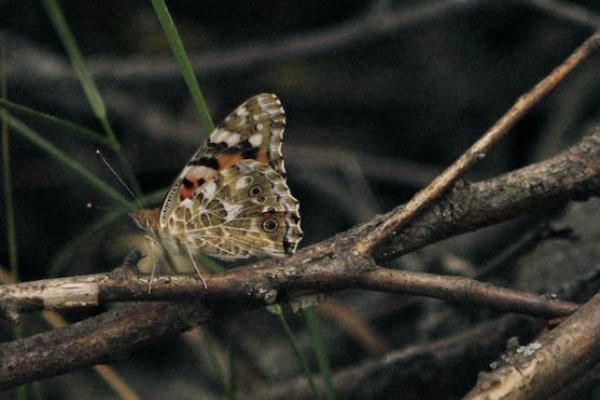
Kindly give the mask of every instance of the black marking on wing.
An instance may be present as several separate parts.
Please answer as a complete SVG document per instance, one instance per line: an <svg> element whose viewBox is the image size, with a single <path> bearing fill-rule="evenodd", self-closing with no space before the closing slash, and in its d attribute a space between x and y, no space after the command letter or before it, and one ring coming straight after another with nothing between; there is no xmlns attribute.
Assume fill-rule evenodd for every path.
<svg viewBox="0 0 600 400"><path fill-rule="evenodd" d="M213 158L206 157L202 157L200 158L195 160L191 160L189 164L189 165L198 166L204 166L217 170L219 169L219 163L217 159Z"/></svg>
<svg viewBox="0 0 600 400"><path fill-rule="evenodd" d="M256 159L257 156L259 151L259 148L255 147L250 147L249 149L242 151L242 153L241 154L243 159Z"/></svg>

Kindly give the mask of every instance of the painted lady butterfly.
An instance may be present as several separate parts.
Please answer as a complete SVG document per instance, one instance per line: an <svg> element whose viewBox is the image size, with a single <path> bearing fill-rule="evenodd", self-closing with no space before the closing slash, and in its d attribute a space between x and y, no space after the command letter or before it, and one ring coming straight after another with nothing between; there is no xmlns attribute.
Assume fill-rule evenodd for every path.
<svg viewBox="0 0 600 400"><path fill-rule="evenodd" d="M193 261L193 254L201 253L228 261L253 256L286 256L295 252L303 234L300 225L299 203L291 194L286 182L281 146L282 137L286 122L285 114L277 95L263 93L250 98L238 107L213 131L205 144L193 156L175 180L160 209L144 209L131 214L140 227L149 233L150 237L163 243L169 251L187 252Z"/></svg>

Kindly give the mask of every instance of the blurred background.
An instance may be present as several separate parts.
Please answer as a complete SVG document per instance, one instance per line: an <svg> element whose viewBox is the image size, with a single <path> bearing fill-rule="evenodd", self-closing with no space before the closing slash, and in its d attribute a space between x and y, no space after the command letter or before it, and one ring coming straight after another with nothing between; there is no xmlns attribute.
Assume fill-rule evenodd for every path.
<svg viewBox="0 0 600 400"><path fill-rule="evenodd" d="M300 247L316 243L406 201L478 138L522 94L554 68L600 24L600 5L595 1L369 1L169 1L169 6L216 124L246 98L262 92L275 92L283 102L288 121L283 148L292 193L300 200L305 238ZM510 335L525 341L536 332L535 322L506 322L506 331L474 348L459 336L502 317L489 311L402 296L352 291L329 296L317 309L333 371L348 388L339 398L434 399L460 398L474 385L478 372L497 359ZM107 115L145 194L165 190L207 135L149 1L61 1L66 18L107 106ZM92 190L79 176L61 166L16 133L10 136L20 280L108 271L118 265L127 252L143 242L129 218L111 218L119 205ZM206 345L207 336L222 362L232 353L240 398L311 398L293 351L276 317L260 309L215 321L211 325L134 352L111 365L140 398L223 398L223 391ZM483 270L487 280L537 292L556 292L597 265L598 247L597 200L542 212L450 240L403 257L395 266L409 265L427 272L475 276ZM12 101L101 131L42 3L25 0L1 0L0 5L0 35L5 39L7 96ZM486 179L553 155L577 141L600 117L600 56L591 57L513 129L512 133L467 177L473 180ZM47 380L30 389L32 399L122 398L91 368ZM123 191L94 153L98 145L23 118L32 128L117 190ZM313 371L318 371L302 318L289 313L288 318ZM26 336L49 328L40 318L30 315L22 324ZM12 325L0 322L0 339L12 340ZM6 245L0 246L0 265L8 269ZM90 312L64 315L69 322L87 317ZM104 155L119 169L120 162L106 149ZM3 222L0 243L6 243L6 230ZM350 372L365 373L352 382ZM0 398L14 398L15 392L5 392ZM593 384L583 389L595 394Z"/></svg>

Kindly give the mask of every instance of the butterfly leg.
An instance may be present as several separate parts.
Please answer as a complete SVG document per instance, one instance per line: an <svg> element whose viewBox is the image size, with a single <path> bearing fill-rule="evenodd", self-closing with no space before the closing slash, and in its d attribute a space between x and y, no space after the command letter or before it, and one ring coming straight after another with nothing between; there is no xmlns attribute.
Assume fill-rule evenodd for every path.
<svg viewBox="0 0 600 400"><path fill-rule="evenodd" d="M190 259L191 259L193 265L196 272L198 276L201 280L203 284L205 289L207 288L207 285L205 280L200 271L200 269L196 262L194 258L191 250L187 244L184 244L185 247Z"/></svg>
<svg viewBox="0 0 600 400"><path fill-rule="evenodd" d="M155 278L156 272L158 268L159 264L159 261L157 257L153 254L152 255L153 261L153 265L150 277L148 289L148 291L149 295L152 291L152 284ZM156 249L157 245L154 239L148 236L146 238L149 240L151 249L154 250Z"/></svg>

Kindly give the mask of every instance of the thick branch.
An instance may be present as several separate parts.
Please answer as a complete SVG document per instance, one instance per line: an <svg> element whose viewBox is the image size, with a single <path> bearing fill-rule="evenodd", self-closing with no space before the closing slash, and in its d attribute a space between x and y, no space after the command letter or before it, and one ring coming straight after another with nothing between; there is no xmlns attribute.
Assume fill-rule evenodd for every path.
<svg viewBox="0 0 600 400"><path fill-rule="evenodd" d="M384 245L373 256L378 260L387 260L449 237L524 215L531 211L551 207L561 201L572 199L580 200L593 196L600 196L600 131L598 128L594 133L583 138L580 143L552 158L492 179L480 182L459 184L449 193L442 197L440 201L415 220L413 224L400 233L391 236ZM402 205L392 212L401 213Z"/></svg>
<svg viewBox="0 0 600 400"><path fill-rule="evenodd" d="M520 356L492 372L481 375L476 387L465 397L470 400L485 399L489 400L498 399L507 399L518 400L546 398L559 390L600 361L600 294L596 294L593 298L551 332L528 346L529 351L522 351Z"/></svg>
<svg viewBox="0 0 600 400"><path fill-rule="evenodd" d="M469 365L457 372L452 373L452 379L467 379L474 370L489 363L488 357L489 353L499 353L504 349L506 338L513 335L531 337L539 330L540 324L533 320L514 316L506 316L496 320L480 324L474 327L446 338L423 344L414 345L392 351L379 358L371 359L336 371L333 376L334 391L339 398L367 399L378 398L390 398L400 392L408 398L456 398L456 394L447 394L448 382L440 382L440 377L448 375L448 371L455 369L457 365L464 365L465 355L469 356ZM272 386L262 391L242 397L244 399L257 398L273 400L294 398L298 400L315 398L304 377Z"/></svg>
<svg viewBox="0 0 600 400"><path fill-rule="evenodd" d="M5 389L26 382L109 361L120 355L128 354L131 350L156 338L175 334L188 329L208 319L210 314L207 308L198 304L175 305L167 303L150 303L132 305L115 309L90 319L24 339L3 344L0 348L0 389Z"/></svg>

